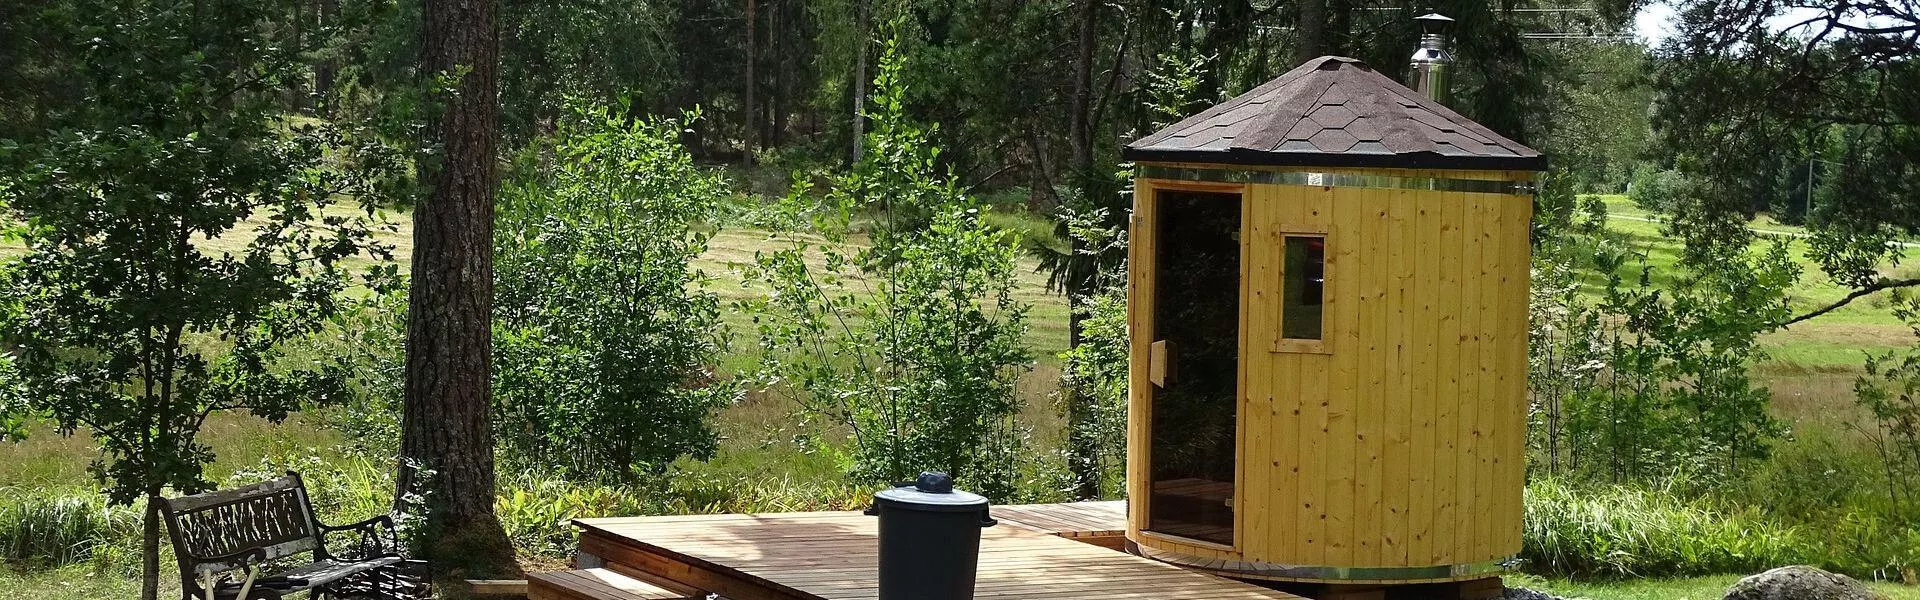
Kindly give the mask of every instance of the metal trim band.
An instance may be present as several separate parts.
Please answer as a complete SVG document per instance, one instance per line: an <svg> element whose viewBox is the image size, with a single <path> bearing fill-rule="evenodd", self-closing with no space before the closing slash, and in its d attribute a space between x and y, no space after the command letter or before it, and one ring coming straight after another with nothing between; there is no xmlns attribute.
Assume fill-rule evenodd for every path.
<svg viewBox="0 0 1920 600"><path fill-rule="evenodd" d="M1530 181L1521 182L1490 180L1414 177L1328 172L1245 170L1177 167L1160 165L1140 165L1137 170L1142 178L1230 183L1242 183L1386 189L1398 189L1514 195L1533 195L1537 187Z"/></svg>
<svg viewBox="0 0 1920 600"><path fill-rule="evenodd" d="M1455 580L1505 572L1516 559L1510 558L1463 564L1403 567L1346 567L1303 565L1282 565L1257 561L1207 559L1130 543L1143 556L1172 564L1215 572L1230 576L1285 580L1344 581L1434 581Z"/></svg>

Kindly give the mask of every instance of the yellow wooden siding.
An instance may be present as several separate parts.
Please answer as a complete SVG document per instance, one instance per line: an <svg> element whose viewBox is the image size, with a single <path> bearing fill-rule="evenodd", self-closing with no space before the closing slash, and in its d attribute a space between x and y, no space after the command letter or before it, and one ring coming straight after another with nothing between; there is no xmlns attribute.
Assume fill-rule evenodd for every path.
<svg viewBox="0 0 1920 600"><path fill-rule="evenodd" d="M1127 496L1129 500L1128 538L1135 540L1145 519L1144 505L1148 497L1147 454L1151 395L1147 360L1152 333L1150 327L1153 263L1151 227L1154 202L1153 186L1149 182L1138 181L1135 188L1134 209L1130 220L1129 273L1128 293L1130 348L1127 448L1128 458Z"/></svg>
<svg viewBox="0 0 1920 600"><path fill-rule="evenodd" d="M1139 533L1145 519L1147 385L1139 361L1130 375L1135 393L1130 402L1130 537L1141 544L1198 557L1285 564L1364 567L1466 564L1510 556L1519 550L1525 407L1529 202L1522 196L1384 189L1248 185L1243 198L1242 365L1235 550ZM1278 345L1284 276L1284 233L1321 230L1328 238L1323 336L1327 353L1291 352ZM1134 326L1141 333L1150 313L1151 236L1141 230L1153 190L1172 182L1141 180L1133 240ZM1532 177L1529 173L1360 170L1367 174L1512 180ZM1134 356L1145 356L1146 335L1133 339Z"/></svg>

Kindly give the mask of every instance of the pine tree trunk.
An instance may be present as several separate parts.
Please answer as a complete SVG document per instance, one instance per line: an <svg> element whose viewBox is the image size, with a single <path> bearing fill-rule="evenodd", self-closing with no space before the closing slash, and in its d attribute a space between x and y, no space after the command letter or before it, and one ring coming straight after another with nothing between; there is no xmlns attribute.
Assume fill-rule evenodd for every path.
<svg viewBox="0 0 1920 600"><path fill-rule="evenodd" d="M432 135L441 145L441 161L427 169L432 192L416 209L408 326L399 494L422 493L426 509L421 554L436 564L436 574L447 580L513 578L519 574L511 546L493 510L495 480L490 412L490 324L493 274L492 228L498 107L498 42L494 22L495 0L426 0L424 7L425 38L422 75L426 77L464 70L456 93L442 97L439 117Z"/></svg>
<svg viewBox="0 0 1920 600"><path fill-rule="evenodd" d="M318 101L318 113L322 116L331 116L331 96L338 67L338 58L329 55L323 57L315 67L314 86L314 94ZM333 26L338 12L338 0L318 0L317 17L319 26L324 28Z"/></svg>
<svg viewBox="0 0 1920 600"><path fill-rule="evenodd" d="M746 147L742 160L742 164L752 164L754 153L762 144L760 120L756 110L756 93L757 83L755 69L757 57L757 42L755 34L757 0L746 0L746 29L745 94L743 116L745 142Z"/></svg>
<svg viewBox="0 0 1920 600"><path fill-rule="evenodd" d="M141 600L157 600L159 581L159 542L160 514L158 502L159 496L156 491L147 497L142 539L142 569Z"/></svg>
<svg viewBox="0 0 1920 600"><path fill-rule="evenodd" d="M1076 173L1076 177L1087 175L1083 172L1092 168L1093 150L1091 115L1092 75L1096 36L1097 16L1097 0L1079 0L1077 11L1077 45L1074 57L1072 95L1070 102L1069 129L1073 168L1083 173Z"/></svg>
<svg viewBox="0 0 1920 600"><path fill-rule="evenodd" d="M1327 0L1302 0L1299 4L1300 13L1298 30L1298 37L1293 61L1296 66L1326 53L1325 33L1327 25Z"/></svg>
<svg viewBox="0 0 1920 600"><path fill-rule="evenodd" d="M1072 179L1080 188L1083 201L1092 198L1094 147L1091 118L1092 75L1097 25L1097 0L1080 0L1077 9L1077 46L1074 58L1072 96L1070 100L1069 133L1072 156ZM1065 390L1069 431L1069 470L1075 483L1075 497L1082 499L1096 498L1101 493L1098 449L1091 431L1094 398L1076 385ZM1092 277L1078 277L1076 272L1069 279L1068 301L1071 308L1069 318L1069 348L1078 347L1082 337L1082 316L1078 308L1092 292L1084 282L1092 281ZM1084 260L1083 242L1077 238L1070 241L1074 261Z"/></svg>
<svg viewBox="0 0 1920 600"><path fill-rule="evenodd" d="M862 159L864 152L864 130L865 94L870 83L867 72L868 49L871 42L868 38L869 0L857 0L856 31L856 54L855 71L851 84L853 95L852 134L852 160L855 165Z"/></svg>
<svg viewBox="0 0 1920 600"><path fill-rule="evenodd" d="M292 44L294 48L305 51L309 3L296 1L291 7L293 13L290 21L292 32ZM288 77L286 83L286 90L289 107L292 111L310 113L311 106L303 78L297 77Z"/></svg>
<svg viewBox="0 0 1920 600"><path fill-rule="evenodd" d="M767 142L768 147L779 148L784 144L784 134L787 121L785 107L788 90L788 72L790 65L786 44L788 23L787 15L788 5L780 0L775 0L774 9L771 13L768 33L774 64L772 91L768 107L771 113L767 120L769 128Z"/></svg>

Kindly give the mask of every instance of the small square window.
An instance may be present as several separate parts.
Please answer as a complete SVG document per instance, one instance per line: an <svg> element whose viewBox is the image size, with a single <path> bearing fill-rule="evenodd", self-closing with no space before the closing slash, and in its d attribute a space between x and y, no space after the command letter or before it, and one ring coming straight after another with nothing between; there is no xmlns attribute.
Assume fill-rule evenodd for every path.
<svg viewBox="0 0 1920 600"><path fill-rule="evenodd" d="M1320 235L1284 235L1283 295L1281 322L1282 338L1290 340L1321 340L1323 335L1323 315L1326 268L1325 260L1326 238Z"/></svg>

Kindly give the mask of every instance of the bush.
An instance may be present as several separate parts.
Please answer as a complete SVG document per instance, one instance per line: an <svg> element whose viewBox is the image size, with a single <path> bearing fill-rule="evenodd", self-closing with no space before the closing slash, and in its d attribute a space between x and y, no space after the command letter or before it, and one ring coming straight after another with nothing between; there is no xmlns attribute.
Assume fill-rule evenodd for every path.
<svg viewBox="0 0 1920 600"><path fill-rule="evenodd" d="M891 45L879 71L865 156L853 173L833 177L831 190L812 211L826 241L787 237L788 247L757 254L747 279L767 292L741 304L756 322L768 381L792 387L808 416L848 428L854 438L851 471L859 482L875 484L909 479L920 470L946 470L968 487L999 501L1012 497L1021 486L1020 449L1027 434L1013 420L1020 406L1014 383L1031 362L1022 341L1028 307L1013 298L1017 238L983 221L984 205L961 191L952 177L939 171L927 131L905 119L899 57ZM879 215L870 233L873 245L861 248L848 244L847 226L860 213ZM801 208L809 199L804 179L787 205Z"/></svg>
<svg viewBox="0 0 1920 600"><path fill-rule="evenodd" d="M1076 301L1072 307L1081 327L1079 344L1061 353L1063 398L1071 402L1074 393L1082 394L1079 418L1069 421L1067 461L1082 461L1077 472L1092 482L1091 496L1112 497L1124 493L1129 372L1129 342L1127 312L1126 265L1124 261L1110 268L1098 268L1092 282L1093 293ZM1111 251L1124 252L1127 242L1125 230L1104 227L1107 218L1102 208L1088 215L1066 215L1068 233L1082 244L1084 254L1095 255ZM1064 412L1072 416L1076 407L1068 406Z"/></svg>
<svg viewBox="0 0 1920 600"><path fill-rule="evenodd" d="M1604 477L1613 482L1642 481L1680 471L1694 477L1725 481L1764 457L1785 428L1767 412L1771 393L1753 379L1750 366L1765 355L1758 336L1775 328L1791 314L1784 298L1800 273L1783 238L1729 255L1700 251L1672 269L1673 282L1665 284L1649 257L1603 230L1561 214L1540 231L1531 308L1529 389L1532 403L1532 467L1547 473ZM1595 272L1603 281L1597 298L1583 290L1582 272Z"/></svg>
<svg viewBox="0 0 1920 600"><path fill-rule="evenodd" d="M712 411L736 398L734 387L718 379L711 368L725 339L716 296L705 288L709 278L689 264L706 250L710 233L693 230L727 198L723 179L698 167L676 140L683 124L672 119L628 119L628 107L579 108L561 129L551 172L529 174L504 189L496 219L496 293L494 326L496 433L509 465L556 470L559 475L588 480L633 482L642 475L658 473L679 456L709 457L717 439L708 421Z"/></svg>
<svg viewBox="0 0 1920 600"><path fill-rule="evenodd" d="M1688 181L1682 173L1673 169L1657 170L1650 168L1642 168L1636 172L1630 183L1628 197L1635 205L1650 212L1665 213L1679 205L1682 195L1686 193Z"/></svg>

